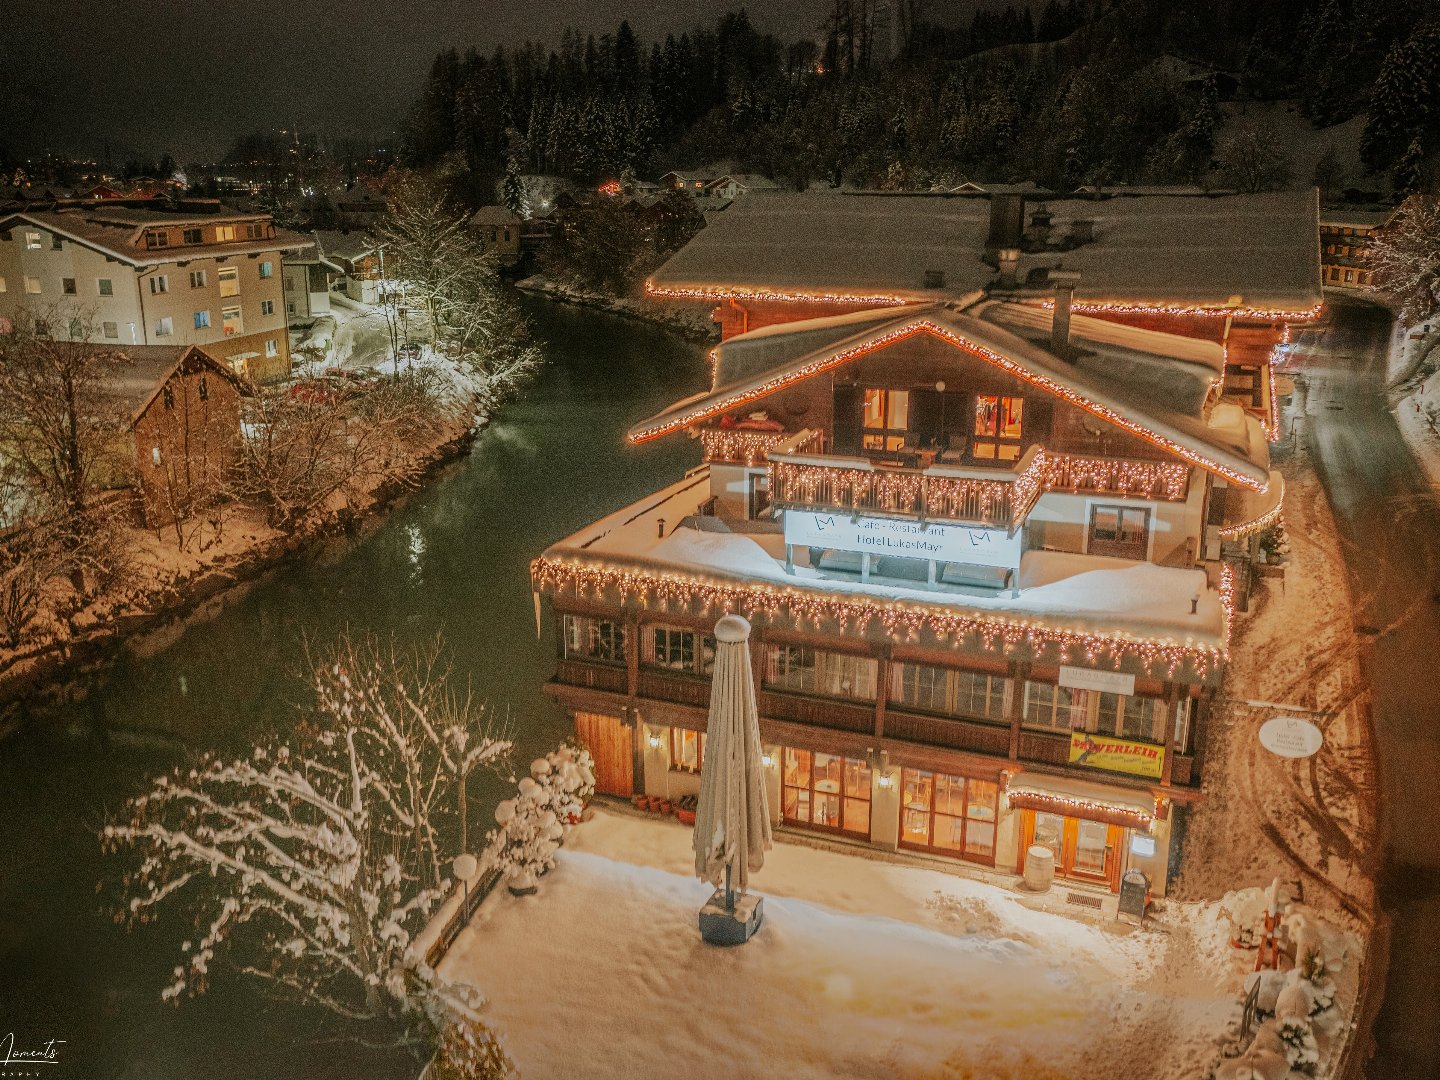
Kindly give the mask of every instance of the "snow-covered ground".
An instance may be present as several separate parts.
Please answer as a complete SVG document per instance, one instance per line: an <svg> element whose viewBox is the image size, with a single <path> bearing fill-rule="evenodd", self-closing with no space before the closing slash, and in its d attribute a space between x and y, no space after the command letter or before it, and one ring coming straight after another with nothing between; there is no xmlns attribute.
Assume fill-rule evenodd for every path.
<svg viewBox="0 0 1440 1080"><path fill-rule="evenodd" d="M752 943L731 951L702 944L695 917L710 890L692 876L691 831L670 820L646 819L619 809L597 809L572 835L536 896L517 899L498 889L442 962L440 975L474 984L489 1000L485 1019L501 1034L523 1077L620 1078L978 1078L1167 1080L1203 1076L1239 1013L1238 990L1255 954L1232 949L1219 904L1172 904L1145 930L1114 920L1113 911L1085 916L1052 896L1037 899L1008 885L783 841L777 844L753 884L765 898L765 923Z"/></svg>
<svg viewBox="0 0 1440 1080"><path fill-rule="evenodd" d="M1433 486L1440 486L1440 372L1433 374L1396 402L1395 411L1398 425ZM1388 377L1393 381L1405 375L1419 357L1420 352L1430 341L1417 329L1414 337L1397 319L1392 335L1388 357Z"/></svg>

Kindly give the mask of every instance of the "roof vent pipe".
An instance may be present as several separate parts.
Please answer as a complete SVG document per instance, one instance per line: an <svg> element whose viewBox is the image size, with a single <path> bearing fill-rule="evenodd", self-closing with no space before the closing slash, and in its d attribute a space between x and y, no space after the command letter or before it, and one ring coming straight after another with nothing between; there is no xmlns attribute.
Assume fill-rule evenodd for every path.
<svg viewBox="0 0 1440 1080"><path fill-rule="evenodd" d="M1055 287L1055 297L1052 318L1051 341L1051 351L1058 356L1069 360L1071 352L1069 342L1072 301L1074 289L1080 278L1079 272L1051 271L1048 279Z"/></svg>

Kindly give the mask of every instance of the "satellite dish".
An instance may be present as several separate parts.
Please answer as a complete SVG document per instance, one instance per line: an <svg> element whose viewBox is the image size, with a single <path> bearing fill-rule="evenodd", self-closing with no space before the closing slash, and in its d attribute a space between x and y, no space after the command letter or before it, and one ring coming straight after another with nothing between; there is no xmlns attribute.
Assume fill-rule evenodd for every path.
<svg viewBox="0 0 1440 1080"><path fill-rule="evenodd" d="M1259 740L1266 749L1278 756L1297 759L1311 757L1320 750L1323 744L1323 733L1310 721L1298 717L1278 716L1263 723L1259 730Z"/></svg>

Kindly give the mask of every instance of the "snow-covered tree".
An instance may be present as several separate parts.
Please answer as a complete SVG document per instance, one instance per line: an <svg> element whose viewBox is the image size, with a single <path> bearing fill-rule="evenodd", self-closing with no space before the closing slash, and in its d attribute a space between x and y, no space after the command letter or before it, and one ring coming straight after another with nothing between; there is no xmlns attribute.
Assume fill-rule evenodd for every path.
<svg viewBox="0 0 1440 1080"><path fill-rule="evenodd" d="M1402 318L1411 325L1426 321L1440 313L1440 196L1414 195L1402 203L1391 222L1374 237L1371 250L1375 287L1398 299L1402 305Z"/></svg>
<svg viewBox="0 0 1440 1080"><path fill-rule="evenodd" d="M579 821L585 805L594 792L593 758L584 748L563 747L532 762L530 775L519 782L516 796L499 804L495 812L498 828L487 835L486 858L500 868L508 884L517 891L534 889L539 877L554 867L554 856L563 838Z"/></svg>
<svg viewBox="0 0 1440 1080"><path fill-rule="evenodd" d="M407 657L372 639L345 638L310 664L310 703L290 739L261 744L248 760L212 755L157 779L152 790L130 801L127 817L103 830L107 847L134 849L139 862L125 878L123 914L134 922L149 922L163 907L176 908L195 928L163 999L202 991L222 950L235 967L352 1020L391 1022L409 1039L428 1041L456 1016L473 1020L476 1003L470 991L441 983L428 968L411 969L403 962L408 944L449 889L444 870L455 853L460 782L471 769L501 765L511 744L487 731L485 710L450 689L440 646Z"/></svg>

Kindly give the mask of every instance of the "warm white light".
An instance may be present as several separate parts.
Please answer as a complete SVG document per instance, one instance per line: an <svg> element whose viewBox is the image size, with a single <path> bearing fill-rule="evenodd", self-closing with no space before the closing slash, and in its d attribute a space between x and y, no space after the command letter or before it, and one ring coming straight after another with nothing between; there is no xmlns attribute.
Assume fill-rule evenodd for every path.
<svg viewBox="0 0 1440 1080"><path fill-rule="evenodd" d="M768 753L763 754L761 760L764 767L772 767L774 764L774 756Z"/></svg>
<svg viewBox="0 0 1440 1080"><path fill-rule="evenodd" d="M662 739L660 735L652 732L648 737L648 744L651 749L659 749L662 744Z"/></svg>

